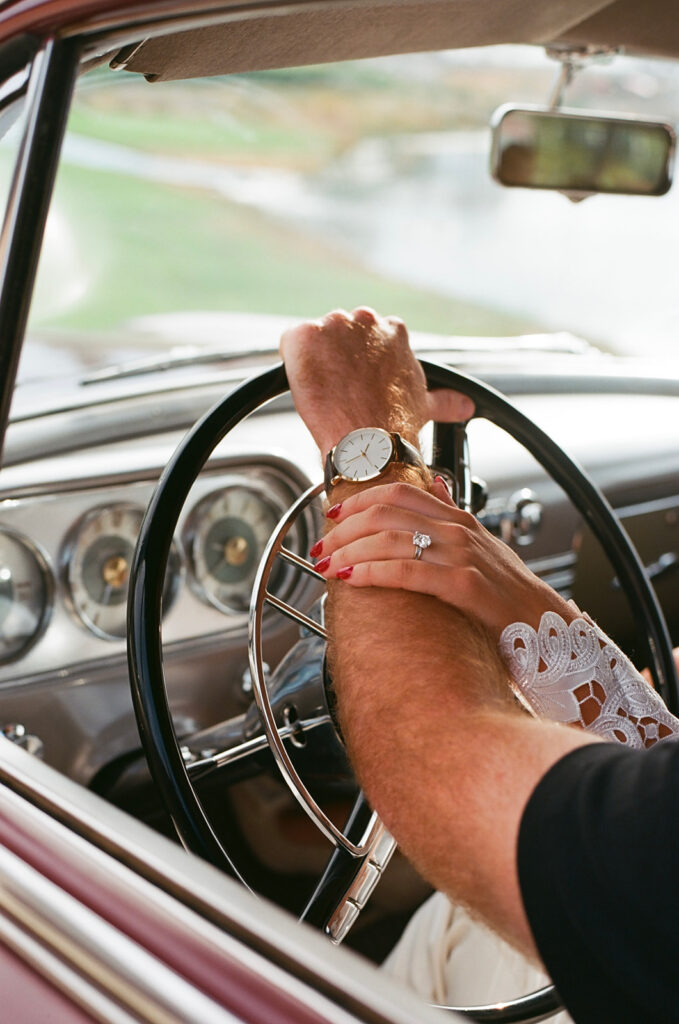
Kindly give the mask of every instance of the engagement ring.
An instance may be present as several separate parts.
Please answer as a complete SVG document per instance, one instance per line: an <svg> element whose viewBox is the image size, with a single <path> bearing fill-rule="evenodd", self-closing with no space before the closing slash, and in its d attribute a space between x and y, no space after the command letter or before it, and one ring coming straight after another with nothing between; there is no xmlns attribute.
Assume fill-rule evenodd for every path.
<svg viewBox="0 0 679 1024"><path fill-rule="evenodd" d="M424 549L428 548L432 543L431 538L429 535L415 531L413 535L413 544L415 549L412 557L416 560L420 559Z"/></svg>

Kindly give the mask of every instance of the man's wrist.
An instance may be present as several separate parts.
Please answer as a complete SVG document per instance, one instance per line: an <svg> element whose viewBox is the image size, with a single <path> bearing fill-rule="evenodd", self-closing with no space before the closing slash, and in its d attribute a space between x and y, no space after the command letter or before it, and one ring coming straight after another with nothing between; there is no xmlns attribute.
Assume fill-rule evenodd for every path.
<svg viewBox="0 0 679 1024"><path fill-rule="evenodd" d="M342 479L336 483L332 484L326 493L328 504L332 506L342 502L352 495L371 487L390 483L405 482L425 490L429 490L433 482L433 474L427 465L422 468L405 465L401 463L392 463L380 477L373 480L362 482L355 482Z"/></svg>

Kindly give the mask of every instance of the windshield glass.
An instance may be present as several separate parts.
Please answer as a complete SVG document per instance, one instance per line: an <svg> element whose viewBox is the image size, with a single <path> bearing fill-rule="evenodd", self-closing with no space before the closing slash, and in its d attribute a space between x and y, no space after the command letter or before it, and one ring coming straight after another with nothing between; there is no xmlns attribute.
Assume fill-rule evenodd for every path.
<svg viewBox="0 0 679 1024"><path fill-rule="evenodd" d="M276 344L279 323L252 319L253 315L302 318L364 303L402 316L411 328L451 335L499 335L567 331L617 353L660 354L674 349L679 328L676 223L677 189L662 198L596 196L576 205L560 194L501 188L489 175L490 115L502 103L547 103L559 67L537 48L496 48L415 55L177 83L150 84L123 71L97 70L83 77L77 89L47 231L22 370L24 378L39 375L43 352L56 332L79 366L90 369L185 344L234 349ZM620 59L579 73L565 95L568 106L633 112L674 122L679 117L679 74L670 62Z"/></svg>

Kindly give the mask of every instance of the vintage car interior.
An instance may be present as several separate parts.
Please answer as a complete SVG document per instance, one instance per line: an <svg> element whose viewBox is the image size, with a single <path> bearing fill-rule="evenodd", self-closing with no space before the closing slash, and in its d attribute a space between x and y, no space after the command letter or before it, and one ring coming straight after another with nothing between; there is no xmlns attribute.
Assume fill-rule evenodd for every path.
<svg viewBox="0 0 679 1024"><path fill-rule="evenodd" d="M439 1020L419 999L398 1003L374 971L332 947L341 941L379 965L431 890L402 857L357 790L336 725L324 660L323 582L307 556L324 523L319 455L293 409L277 354L279 334L292 322L363 304L404 317L432 383L468 391L478 412L468 425L435 425L422 436L426 457L449 476L458 496L538 574L592 615L654 680L672 709L679 707L671 647L679 645L679 325L672 219L673 124L679 119L679 32L672 4L576 0L568 5L445 1L81 3L10 3L0 14L0 178L5 199L0 296L0 430L4 432L0 490L0 771L7 788L261 952L276 946L276 929L291 929L286 967L321 994L314 1019ZM551 988L507 1006L466 1011L474 1020L546 1020L559 1004ZM215 873L236 877L287 913L253 901ZM309 937L288 914L303 918L326 934ZM519 147L533 146L531 166L515 161ZM619 163L606 165L602 138ZM636 164L635 145L651 138ZM170 882L158 864L173 863Z"/></svg>

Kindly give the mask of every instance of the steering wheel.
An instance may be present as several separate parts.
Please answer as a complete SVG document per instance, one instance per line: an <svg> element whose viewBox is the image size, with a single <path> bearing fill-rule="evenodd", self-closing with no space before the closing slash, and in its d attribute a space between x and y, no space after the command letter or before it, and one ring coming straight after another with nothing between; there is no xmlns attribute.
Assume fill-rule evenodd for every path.
<svg viewBox="0 0 679 1024"><path fill-rule="evenodd" d="M183 844L204 859L242 879L211 826L200 803L175 733L163 676L161 641L161 604L166 563L178 518L193 482L218 443L249 414L288 389L284 366L278 365L244 382L203 416L182 441L162 475L143 521L131 571L128 607L128 659L133 700L141 738L151 772ZM322 580L309 562L285 549L284 540L298 513L321 491L321 484L303 496L274 532L260 566L250 611L250 656L253 687L265 732L277 762L296 799L336 849L303 916L341 942L393 852L395 842L360 796L343 831L326 818L299 778L281 740L264 681L261 651L261 616L264 603L270 603L322 637L322 626L274 598L266 586L275 559L282 556ZM636 551L603 495L561 448L496 390L458 371L422 361L429 387L460 390L474 400L477 417L488 419L522 444L565 492L598 539L609 558L634 615L646 635L649 648L649 665L658 689L673 714L679 707L679 691L669 635L658 603ZM449 1008L478 1021L534 1022L546 1019L561 1007L553 986L497 1006ZM458 496L470 494L464 425L457 425L453 459Z"/></svg>

